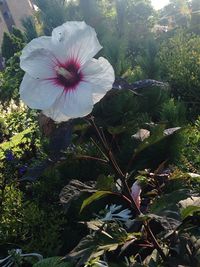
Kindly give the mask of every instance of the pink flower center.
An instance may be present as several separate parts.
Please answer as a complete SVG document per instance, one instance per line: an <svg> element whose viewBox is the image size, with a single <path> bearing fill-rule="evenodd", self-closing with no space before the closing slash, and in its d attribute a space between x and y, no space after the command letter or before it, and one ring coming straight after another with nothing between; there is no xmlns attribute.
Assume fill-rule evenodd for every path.
<svg viewBox="0 0 200 267"><path fill-rule="evenodd" d="M66 91L70 90L74 90L79 83L83 80L83 75L81 71L80 70L80 66L76 61L72 60L71 60L64 64L59 64L55 69L57 77L56 78L56 83L59 85L64 86L65 90Z"/></svg>

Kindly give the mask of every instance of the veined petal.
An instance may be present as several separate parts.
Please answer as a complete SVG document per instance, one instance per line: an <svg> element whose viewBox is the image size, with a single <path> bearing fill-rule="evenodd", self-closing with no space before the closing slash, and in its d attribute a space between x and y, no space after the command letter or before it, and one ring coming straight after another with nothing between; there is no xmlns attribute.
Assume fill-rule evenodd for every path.
<svg viewBox="0 0 200 267"><path fill-rule="evenodd" d="M27 57L34 51L38 49L42 49L43 48L47 50L51 50L51 37L43 36L39 37L34 39L26 45L22 51L22 53L20 57L20 61L22 61Z"/></svg>
<svg viewBox="0 0 200 267"><path fill-rule="evenodd" d="M83 30L87 27L89 26L83 21L69 21L59 26L54 29L53 28L52 35L52 39L53 43L65 42L67 37L68 40L69 39L74 36L75 33L76 35L75 31L79 31Z"/></svg>
<svg viewBox="0 0 200 267"><path fill-rule="evenodd" d="M61 105L62 111L65 114L71 116L75 117L74 118L78 117L82 117L87 115L91 112L93 108L92 93L92 89L90 85L90 84L84 82L80 82L78 86L74 89L76 90L70 90L66 93L65 98L61 99L63 100L63 105Z"/></svg>
<svg viewBox="0 0 200 267"><path fill-rule="evenodd" d="M54 56L49 50L46 50L43 48L39 49L37 49L33 51L23 59L20 63L20 67L32 77L37 79L54 78L56 77L56 73L55 68L57 64L57 62Z"/></svg>
<svg viewBox="0 0 200 267"><path fill-rule="evenodd" d="M49 109L42 111L45 115L50 117L54 120L58 122L62 121L66 121L72 118L74 118L83 117L87 115L92 111L93 107L92 93L90 84L83 82L81 82L74 90L70 90L66 92L63 92L63 93Z"/></svg>
<svg viewBox="0 0 200 267"><path fill-rule="evenodd" d="M20 87L20 98L31 108L37 109L41 109L41 110L49 108L56 100L62 93L64 88L63 89L60 87L56 87L51 81L45 80L39 80L32 78L29 74L25 74L21 84Z"/></svg>
<svg viewBox="0 0 200 267"><path fill-rule="evenodd" d="M56 110L52 107L48 109L42 111L43 114L55 121L59 123L62 122L67 121L71 119L71 117L64 114L59 110L56 109Z"/></svg>
<svg viewBox="0 0 200 267"><path fill-rule="evenodd" d="M106 92L110 90L111 89L115 79L115 76L113 68L109 62L108 62L105 58L101 57L98 59L93 59L89 61L85 64L84 65L81 70L83 74L84 78L85 81L90 83L92 86L93 95L93 99L94 103L96 103L101 100L106 93Z"/></svg>
<svg viewBox="0 0 200 267"><path fill-rule="evenodd" d="M20 57L20 63L22 67L23 65L25 60L30 57L32 53L35 53L38 49L40 54L42 49L44 51L45 51L50 54L52 58L57 59L64 60L64 62L67 58L67 49L63 45L59 45L59 43L55 44L57 43L52 42L52 37L48 36L42 36L32 40L32 41L25 46ZM60 57L58 56L63 55Z"/></svg>
<svg viewBox="0 0 200 267"><path fill-rule="evenodd" d="M82 64L89 60L93 58L102 47L99 42L96 34L95 30L84 22L71 21L66 23L54 29L52 33L52 43L56 46L60 47L57 52L59 55L59 60L63 61L63 59L72 58L78 60Z"/></svg>

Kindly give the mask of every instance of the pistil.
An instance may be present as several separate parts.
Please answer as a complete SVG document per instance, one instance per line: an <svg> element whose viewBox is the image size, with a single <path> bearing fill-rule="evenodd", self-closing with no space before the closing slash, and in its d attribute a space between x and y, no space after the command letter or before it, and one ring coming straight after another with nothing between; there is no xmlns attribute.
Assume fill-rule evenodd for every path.
<svg viewBox="0 0 200 267"><path fill-rule="evenodd" d="M63 77L67 80L72 80L74 78L73 74L69 72L69 71L62 67L58 67L58 65L55 69L57 74L62 76Z"/></svg>

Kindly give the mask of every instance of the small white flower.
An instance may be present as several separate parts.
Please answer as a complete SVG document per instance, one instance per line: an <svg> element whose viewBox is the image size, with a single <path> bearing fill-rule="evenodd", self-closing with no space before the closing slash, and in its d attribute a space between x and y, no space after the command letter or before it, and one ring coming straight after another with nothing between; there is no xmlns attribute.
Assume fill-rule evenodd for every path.
<svg viewBox="0 0 200 267"><path fill-rule="evenodd" d="M84 22L71 21L67 22L53 30L51 37L43 36L32 40L23 50L20 59L20 66L26 72L20 87L20 97L30 108L39 109L47 116L58 122L66 121L72 118L82 117L87 115L93 110L93 105L99 101L105 95L107 91L111 89L114 81L114 70L108 61L102 57L98 59L93 58L102 47L99 43L93 28L89 26Z"/></svg>
<svg viewBox="0 0 200 267"><path fill-rule="evenodd" d="M115 212L118 211L123 207L121 205L117 205L113 204L115 205L112 204L108 209L108 206L106 206L106 208L108 211L105 216L105 217L100 220L103 221L107 221L118 220L124 222L125 222L130 219L132 218L131 211L129 209L125 209L117 213Z"/></svg>

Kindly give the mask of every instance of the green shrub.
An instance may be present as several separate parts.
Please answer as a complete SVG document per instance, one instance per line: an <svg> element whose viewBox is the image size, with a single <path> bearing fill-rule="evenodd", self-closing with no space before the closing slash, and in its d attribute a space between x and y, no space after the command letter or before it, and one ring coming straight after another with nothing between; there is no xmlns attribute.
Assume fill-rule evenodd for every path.
<svg viewBox="0 0 200 267"><path fill-rule="evenodd" d="M22 80L24 74L23 70L20 69L19 62L19 58L20 54L19 52L17 53L7 61L6 67L3 72L0 73L0 102L6 106L7 106L7 102L11 100L11 99L18 100L19 98L19 87Z"/></svg>
<svg viewBox="0 0 200 267"><path fill-rule="evenodd" d="M25 33L26 41L29 42L33 39L37 37L38 37L37 31L34 19L32 16L28 16L22 19L22 24L25 30Z"/></svg>
<svg viewBox="0 0 200 267"><path fill-rule="evenodd" d="M196 121L194 125L191 125L185 129L184 134L185 143L182 152L182 157L181 168L185 171L197 173L200 173L200 116Z"/></svg>
<svg viewBox="0 0 200 267"><path fill-rule="evenodd" d="M12 56L13 58L14 54L20 51L21 51L24 46L24 37L22 33L19 29L15 28L13 28L13 33L11 34L4 32L2 44L1 48L2 54L2 55L5 59L7 62Z"/></svg>
<svg viewBox="0 0 200 267"><path fill-rule="evenodd" d="M15 243L17 241L21 238L20 234L21 230L21 225L23 218L23 195L21 191L17 188L16 183L12 183L14 184L9 184L5 186L4 190L0 190L0 210L1 208L0 217L0 245L5 244L11 243ZM2 180L0 177L1 181L0 182L2 187Z"/></svg>
<svg viewBox="0 0 200 267"><path fill-rule="evenodd" d="M169 99L168 101L164 103L162 108L161 115L161 119L165 124L166 122L167 127L175 127L184 125L186 122L186 108L184 104L185 103L179 102L173 99Z"/></svg>
<svg viewBox="0 0 200 267"><path fill-rule="evenodd" d="M177 33L172 37L163 43L159 55L162 66L162 77L169 82L172 88L172 92L174 96L178 99L183 100L186 104L189 111L190 117L196 117L200 112L200 79L199 81L200 73L200 37L195 35L188 34L182 31Z"/></svg>

